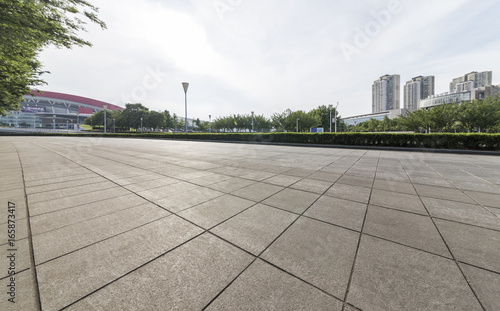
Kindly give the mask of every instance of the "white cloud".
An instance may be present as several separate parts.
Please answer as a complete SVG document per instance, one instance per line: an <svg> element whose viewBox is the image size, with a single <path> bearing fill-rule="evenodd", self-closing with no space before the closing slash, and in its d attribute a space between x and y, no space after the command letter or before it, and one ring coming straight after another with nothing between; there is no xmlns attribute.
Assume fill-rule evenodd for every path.
<svg viewBox="0 0 500 311"><path fill-rule="evenodd" d="M494 0L484 0L480 5L470 0L440 1L400 1L404 11L393 16L388 24L383 26L367 47L362 49L347 62L340 48L341 42L352 42L357 28L362 30L371 22L376 21L372 13L387 9L390 0L346 2L319 0L236 1L220 0L233 6L221 19L211 1L153 1L112 0L95 4L101 8L100 16L107 22L109 30L102 31L93 26L83 35L94 43L94 48L76 48L72 51L52 49L42 52L42 60L52 75L45 77L49 84L47 90L70 93L123 104L125 98L142 87L149 71L159 69L163 74L162 79L139 98L146 106L156 110L166 109L184 115L182 81L192 82L189 93L189 114L199 116L216 116L254 111L267 116L287 108L309 110L321 105L339 101L342 115L346 116L371 112L371 83L385 73L398 73L402 75L402 83L414 76L422 74L436 74L438 92L446 91L450 79L473 70L494 70L494 77L500 70L495 54L500 46L495 30L499 28L498 9Z"/></svg>

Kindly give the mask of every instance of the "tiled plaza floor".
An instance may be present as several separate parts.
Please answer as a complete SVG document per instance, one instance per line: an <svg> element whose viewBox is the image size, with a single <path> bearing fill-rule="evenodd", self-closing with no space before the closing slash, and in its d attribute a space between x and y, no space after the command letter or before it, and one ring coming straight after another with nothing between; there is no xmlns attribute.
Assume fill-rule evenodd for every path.
<svg viewBox="0 0 500 311"><path fill-rule="evenodd" d="M500 310L500 156L491 156L215 143L155 140L87 138L0 137L0 310L256 310ZM15 236L7 236L10 229L15 229Z"/></svg>

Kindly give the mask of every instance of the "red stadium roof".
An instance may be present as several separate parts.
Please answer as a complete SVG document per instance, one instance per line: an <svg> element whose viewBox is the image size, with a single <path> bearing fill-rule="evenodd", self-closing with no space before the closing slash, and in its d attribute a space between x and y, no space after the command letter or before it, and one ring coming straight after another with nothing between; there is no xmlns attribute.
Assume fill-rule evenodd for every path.
<svg viewBox="0 0 500 311"><path fill-rule="evenodd" d="M124 108L111 104L105 102L92 99L84 97L66 94L53 92L43 91L40 93L32 89L30 93L38 97L56 99L74 102L84 104L101 108L104 108L103 105L108 105L107 110L124 110Z"/></svg>

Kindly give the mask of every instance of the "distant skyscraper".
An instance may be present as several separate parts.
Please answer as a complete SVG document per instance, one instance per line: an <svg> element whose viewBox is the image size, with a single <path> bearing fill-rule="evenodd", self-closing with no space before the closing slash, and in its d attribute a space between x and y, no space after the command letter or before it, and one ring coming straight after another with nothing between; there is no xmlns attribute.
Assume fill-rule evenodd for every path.
<svg viewBox="0 0 500 311"><path fill-rule="evenodd" d="M381 77L375 81L372 87L372 112L375 113L392 110L400 109L400 75L386 75Z"/></svg>
<svg viewBox="0 0 500 311"><path fill-rule="evenodd" d="M492 71L486 71L484 72L472 72L460 77L453 79L450 85L450 93L458 93L472 90L481 87L492 86Z"/></svg>
<svg viewBox="0 0 500 311"><path fill-rule="evenodd" d="M435 83L435 76L418 76L407 82L404 87L404 108L410 110L417 110L419 107L419 101L428 97L434 95Z"/></svg>

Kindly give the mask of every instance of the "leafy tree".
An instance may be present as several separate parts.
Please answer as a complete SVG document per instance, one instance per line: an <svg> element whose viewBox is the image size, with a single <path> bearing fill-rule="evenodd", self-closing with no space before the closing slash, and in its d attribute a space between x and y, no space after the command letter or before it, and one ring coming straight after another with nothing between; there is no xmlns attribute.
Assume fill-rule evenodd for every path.
<svg viewBox="0 0 500 311"><path fill-rule="evenodd" d="M165 126L167 129L171 129L174 128L174 122L173 118L168 110L166 110L164 111L165 119Z"/></svg>
<svg viewBox="0 0 500 311"><path fill-rule="evenodd" d="M330 108L325 105L322 105L317 108L311 111L312 113L320 118L320 122L321 122L319 126L320 127L324 128L325 133L330 131ZM332 122L331 124L332 128L332 132L334 132L334 129L335 117L337 117L337 129L340 122L340 116L336 110L333 106L331 112Z"/></svg>
<svg viewBox="0 0 500 311"><path fill-rule="evenodd" d="M105 29L107 25L96 16L98 9L85 0L0 0L0 114L5 115L8 110L17 110L24 95L30 93L30 87L46 83L39 77L46 72L42 71L42 65L38 58L39 53L42 49L51 45L58 47L70 48L74 46L91 46L91 43L78 37L77 33L85 30L85 21L81 18L82 16Z"/></svg>
<svg viewBox="0 0 500 311"><path fill-rule="evenodd" d="M144 127L157 130L164 128L166 124L166 117L164 113L154 111L150 111L146 116L143 121L143 123Z"/></svg>
<svg viewBox="0 0 500 311"><path fill-rule="evenodd" d="M141 117L143 120L143 126L145 126L144 122L149 112L148 108L139 103L134 103L136 104L126 104L126 108L125 109L122 113L123 121L128 127L136 129L140 129L141 123Z"/></svg>
<svg viewBox="0 0 500 311"><path fill-rule="evenodd" d="M301 132L308 132L312 127L316 127L321 124L321 118L311 110L309 113L307 113L301 110L292 112L289 108L282 113L277 113L273 114L272 119L273 125L277 131L289 132L293 132L297 131L297 119L299 119L298 126L299 126L298 131Z"/></svg>

